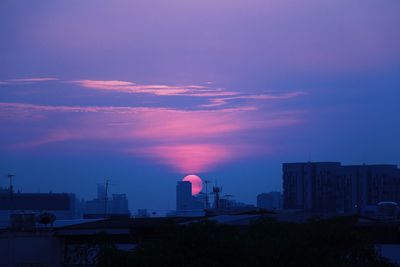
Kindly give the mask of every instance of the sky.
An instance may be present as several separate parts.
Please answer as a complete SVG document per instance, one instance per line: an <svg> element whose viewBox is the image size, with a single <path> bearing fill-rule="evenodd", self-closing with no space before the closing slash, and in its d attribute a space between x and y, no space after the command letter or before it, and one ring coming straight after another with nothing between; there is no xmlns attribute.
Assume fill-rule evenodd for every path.
<svg viewBox="0 0 400 267"><path fill-rule="evenodd" d="M110 178L110 193L127 193L132 211L142 207L161 212L175 209L175 183L188 174L196 174L221 186L223 193L232 195L239 201L254 204L258 193L282 189L281 166L282 162L319 161L339 161L345 164L381 163L399 164L400 136L400 2L395 0L374 1L276 0L157 0L113 1L94 0L82 1L22 1L2 0L0 7L0 186L8 186L7 173L15 173L14 187L24 192L74 192L80 198L90 199L96 197L96 185Z"/></svg>

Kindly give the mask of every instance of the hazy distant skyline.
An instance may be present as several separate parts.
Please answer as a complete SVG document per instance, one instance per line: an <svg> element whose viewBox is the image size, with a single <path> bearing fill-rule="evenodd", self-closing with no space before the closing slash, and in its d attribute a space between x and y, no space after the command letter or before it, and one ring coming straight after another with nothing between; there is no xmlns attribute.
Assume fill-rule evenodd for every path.
<svg viewBox="0 0 400 267"><path fill-rule="evenodd" d="M233 194L238 201L255 203L256 194L281 189L281 163L293 161L340 161L346 164L378 163L399 164L400 137L400 33L400 3L396 1L224 1L155 1L1 1L0 6L0 143L0 186L7 186L6 173L16 173L15 187L24 191L41 191L74 192L80 197L95 198L96 183L102 183L107 176L111 179L110 193L128 193L131 209L144 208L166 210L175 208L175 183L190 173L222 184L224 194Z"/></svg>

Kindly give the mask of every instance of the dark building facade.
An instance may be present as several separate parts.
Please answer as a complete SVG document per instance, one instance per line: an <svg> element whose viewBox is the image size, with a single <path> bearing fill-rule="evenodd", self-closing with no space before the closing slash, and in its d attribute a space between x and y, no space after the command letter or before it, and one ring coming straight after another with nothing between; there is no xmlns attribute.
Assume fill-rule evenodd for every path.
<svg viewBox="0 0 400 267"><path fill-rule="evenodd" d="M196 198L197 197L192 196L192 186L190 182L188 181L178 181L176 187L176 210L185 212L204 209L204 203L203 203Z"/></svg>
<svg viewBox="0 0 400 267"><path fill-rule="evenodd" d="M83 212L84 217L88 217L92 218L94 217L101 218L105 216L114 215L123 215L130 216L129 205L128 200L126 194L112 194L112 198L108 198L105 186L101 184L97 184L97 198L89 200L84 203Z"/></svg>
<svg viewBox="0 0 400 267"><path fill-rule="evenodd" d="M359 165L343 166L338 162L308 162L304 163L283 163L283 196L285 209L299 209L320 212L349 213L368 214L379 202L386 201L392 201L400 204L400 169L395 165Z"/></svg>

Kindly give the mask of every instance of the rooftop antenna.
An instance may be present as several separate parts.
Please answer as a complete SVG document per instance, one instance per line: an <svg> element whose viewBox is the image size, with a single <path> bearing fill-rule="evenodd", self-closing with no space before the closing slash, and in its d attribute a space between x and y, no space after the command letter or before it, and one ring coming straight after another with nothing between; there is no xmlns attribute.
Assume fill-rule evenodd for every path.
<svg viewBox="0 0 400 267"><path fill-rule="evenodd" d="M213 193L215 197L214 202L215 208L217 209L219 208L220 198L220 194L222 190L222 187L214 186L213 189Z"/></svg>
<svg viewBox="0 0 400 267"><path fill-rule="evenodd" d="M209 204L208 191L208 184L212 182L208 180L204 180L204 182L203 182L205 185L206 192L205 193L205 208L207 209L209 208Z"/></svg>

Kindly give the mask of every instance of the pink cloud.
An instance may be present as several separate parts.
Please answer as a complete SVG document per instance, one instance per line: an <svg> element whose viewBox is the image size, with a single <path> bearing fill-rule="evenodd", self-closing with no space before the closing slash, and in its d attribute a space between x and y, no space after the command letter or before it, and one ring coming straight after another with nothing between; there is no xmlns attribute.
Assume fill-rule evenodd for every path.
<svg viewBox="0 0 400 267"><path fill-rule="evenodd" d="M271 94L245 95L240 92L231 91L220 88L210 88L209 86L195 85L151 85L137 84L133 82L116 80L76 80L69 83L74 83L86 88L101 90L106 90L112 92L137 93L143 93L152 94L160 96L185 96L210 98L210 103L201 105L199 107L218 107L226 104L232 100L242 99L263 100L284 100L300 96L306 94L303 92L295 91L282 94Z"/></svg>
<svg viewBox="0 0 400 267"><path fill-rule="evenodd" d="M104 90L112 92L121 92L134 94L143 93L156 95L161 96L181 96L204 97L233 96L238 95L241 93L239 92L229 91L222 88L212 88L208 86L200 85L181 85L149 84L137 84L133 82L128 81L112 80L77 80L75 81L70 81L67 83L73 83L86 88L100 90Z"/></svg>
<svg viewBox="0 0 400 267"><path fill-rule="evenodd" d="M199 93L203 92L208 87L197 85L151 85L137 84L133 82L126 81L112 80L77 80L71 82L86 88L101 90L107 90L116 92L135 93L145 93L157 95L183 95L189 93Z"/></svg>
<svg viewBox="0 0 400 267"><path fill-rule="evenodd" d="M103 145L109 143L116 143L124 144L123 148L116 145L113 149L117 152L132 154L139 157L151 158L153 161L170 166L174 170L184 173L195 172L204 172L228 162L270 151L273 144L264 144L261 150L257 140L260 135L264 137L273 131L278 131L282 127L290 126L302 122L296 112L262 112L255 108L249 107L213 110L181 110L161 108L121 107L107 107L55 106L37 105L17 103L0 103L0 111L4 111L8 115L23 122L24 119L17 116L21 112L36 116L46 114L42 120L49 120L48 116L53 116L57 121L60 116L69 116L68 114L78 112L83 114L72 117L68 120L63 119L63 124L43 129L37 138L28 136L26 140L13 145L13 149L32 149L65 141L77 140L100 141Z"/></svg>
<svg viewBox="0 0 400 267"><path fill-rule="evenodd" d="M199 144L185 144L167 145L153 146L143 149L129 151L135 154L140 153L148 157L153 158L158 162L172 167L177 171L181 173L199 173L213 168L221 164L243 157L243 154L238 155L238 147L216 144L203 143ZM245 148L241 146L240 150L244 152Z"/></svg>
<svg viewBox="0 0 400 267"><path fill-rule="evenodd" d="M176 171L183 173L198 173L215 168L220 165L253 155L260 154L261 150L255 146L248 144L237 144L220 142L219 144L209 143L190 143L171 145L152 146L144 149L132 150L130 152L137 155L139 153L145 156L156 160L158 163L170 166ZM272 151L272 148L263 148L262 153L268 153Z"/></svg>

